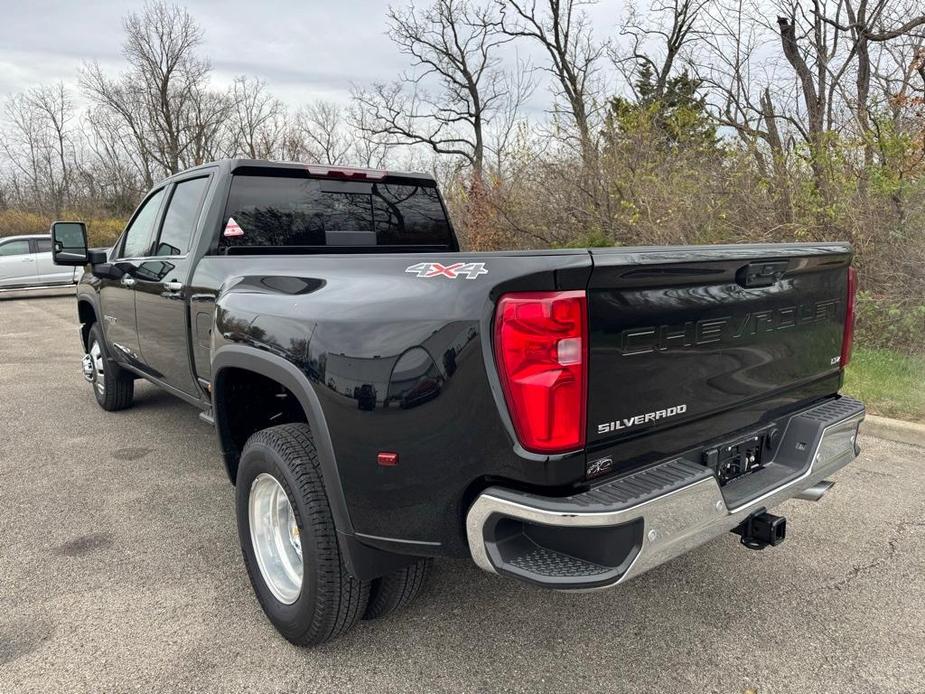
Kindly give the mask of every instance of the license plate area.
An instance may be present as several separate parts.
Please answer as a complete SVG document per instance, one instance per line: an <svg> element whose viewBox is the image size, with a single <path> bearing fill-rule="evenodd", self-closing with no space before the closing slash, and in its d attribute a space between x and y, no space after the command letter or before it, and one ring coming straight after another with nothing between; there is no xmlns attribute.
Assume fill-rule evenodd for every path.
<svg viewBox="0 0 925 694"><path fill-rule="evenodd" d="M763 431L748 435L709 449L705 450L703 454L703 463L713 470L721 486L733 480L761 469L770 457L769 442L769 432Z"/></svg>

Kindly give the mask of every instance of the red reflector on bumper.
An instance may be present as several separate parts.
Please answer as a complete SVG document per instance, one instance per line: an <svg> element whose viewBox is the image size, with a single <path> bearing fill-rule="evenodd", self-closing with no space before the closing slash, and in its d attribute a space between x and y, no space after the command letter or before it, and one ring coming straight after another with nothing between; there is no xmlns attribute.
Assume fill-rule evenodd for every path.
<svg viewBox="0 0 925 694"><path fill-rule="evenodd" d="M379 452L377 457L377 461L380 466L396 466L398 463L398 454L394 452Z"/></svg>

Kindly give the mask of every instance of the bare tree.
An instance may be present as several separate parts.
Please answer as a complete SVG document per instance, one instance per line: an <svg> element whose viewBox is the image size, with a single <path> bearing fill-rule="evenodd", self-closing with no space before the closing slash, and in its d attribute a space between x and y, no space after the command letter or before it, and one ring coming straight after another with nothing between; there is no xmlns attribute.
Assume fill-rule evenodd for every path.
<svg viewBox="0 0 925 694"><path fill-rule="evenodd" d="M597 95L594 82L599 61L606 47L594 41L589 18L582 8L592 2L577 0L549 0L539 3L535 0L496 0L502 17L502 30L511 37L528 39L538 44L549 55L549 65L545 68L553 77L556 91L565 101L570 119L576 130L583 161L590 167L595 158L596 150L593 116L597 106Z"/></svg>
<svg viewBox="0 0 925 694"><path fill-rule="evenodd" d="M806 16L798 2L791 7L790 16L777 16L781 45L783 54L796 76L805 112L805 127L806 139L810 147L810 160L816 187L824 203L828 204L831 200L830 182L827 168L826 117L831 111L830 93L838 86L834 79L831 84L830 60L836 49L830 44L837 39L818 11ZM797 32L797 20L798 12L809 25L801 37ZM813 0L815 7L819 6L818 0Z"/></svg>
<svg viewBox="0 0 925 694"><path fill-rule="evenodd" d="M186 9L159 1L145 5L141 13L130 13L122 23L127 36L122 52L130 68L117 79L108 78L97 63L85 64L81 74L81 83L90 99L117 115L135 143L136 153L144 162L139 166L149 186L154 174L171 174L179 171L186 162L197 159L186 151L192 146L203 150L201 138L209 132L213 115L211 107L206 118L203 109L209 100L204 98L210 67L208 62L197 56L196 51L202 41L202 32Z"/></svg>
<svg viewBox="0 0 925 694"><path fill-rule="evenodd" d="M910 7L900 6L893 0L859 0L857 7L852 0L837 0L833 9L820 0L813 0L808 10L797 0L793 0L786 8L788 14L777 18L782 50L797 79L805 111L806 138L811 150L811 163L817 188L826 203L831 199L830 183L825 161L828 132L832 130L837 93L845 93L845 81L853 72L855 88L853 97L848 100L860 135L865 139L864 160L860 175L861 192L866 192L867 177L874 155L870 121L871 47L909 35L925 24L925 14L912 12Z"/></svg>
<svg viewBox="0 0 925 694"><path fill-rule="evenodd" d="M235 79L231 92L231 117L229 126L231 133L231 146L234 153L241 153L252 159L263 159L272 158L281 147L285 126L285 108L281 102L268 93L265 82L257 78L252 78L242 75Z"/></svg>
<svg viewBox="0 0 925 694"><path fill-rule="evenodd" d="M841 75L853 61L856 65L854 70L855 76L854 113L859 132L864 139L864 160L860 180L862 193L866 194L868 174L874 160L874 135L871 128L870 110L872 106L870 97L873 60L871 53L871 47L908 36L925 24L925 13L915 12L915 8L889 0L858 0L856 8L853 0L844 0L845 24L837 13L834 18L826 15L823 8L815 7L814 14L818 14L824 22L850 37L851 47L848 58L836 77Z"/></svg>
<svg viewBox="0 0 925 694"><path fill-rule="evenodd" d="M45 155L43 143L43 131L38 115L37 110L27 94L17 94L10 97L4 105L4 131L0 143L12 169L9 175L8 184L13 196L19 204L33 203L45 170Z"/></svg>
<svg viewBox="0 0 925 694"><path fill-rule="evenodd" d="M63 83L59 82L53 86L36 88L30 92L30 97L47 128L46 137L51 150L50 156L55 159L56 165L49 170L57 169L58 176L52 176L49 182L56 212L62 211L64 207L69 206L73 201L71 177L75 159L74 149L70 129L74 116L73 104L70 95L65 89Z"/></svg>
<svg viewBox="0 0 925 694"><path fill-rule="evenodd" d="M643 18L635 11L631 11L620 30L620 35L630 42L628 51L612 47L611 56L614 63L627 79L628 84L631 90L640 70L645 69L654 76L654 98L659 99L664 95L667 84L679 62L685 59L685 51L703 38L703 32L697 29L698 22L704 10L709 4L708 0L653 0L649 8L649 18Z"/></svg>
<svg viewBox="0 0 925 694"><path fill-rule="evenodd" d="M490 10L465 0L437 0L423 12L414 7L389 9L390 37L412 60L412 72L393 84L374 84L370 90L358 89L354 94L357 105L369 111L370 119L364 126L364 135L381 145L424 145L437 154L459 157L470 166L474 181L482 181L486 151L485 129L507 96L504 90L497 49L513 38L501 32L499 23ZM428 87L436 88L433 94Z"/></svg>
<svg viewBox="0 0 925 694"><path fill-rule="evenodd" d="M373 126L371 112L360 103L355 102L350 105L347 114L347 120L351 133L353 143L354 161L356 165L371 168L384 168L394 148L391 144L366 136Z"/></svg>
<svg viewBox="0 0 925 694"><path fill-rule="evenodd" d="M202 89L192 93L185 114L186 119L185 130L185 145L180 160L181 168L187 168L215 160L227 155L228 148L228 126L233 109L233 99L230 94Z"/></svg>
<svg viewBox="0 0 925 694"><path fill-rule="evenodd" d="M86 116L83 141L83 159L81 163L80 172L90 199L116 215L128 215L138 202L138 197L142 194L145 177L139 170L136 154L135 143L116 115L109 110L98 106L89 110Z"/></svg>
<svg viewBox="0 0 925 694"><path fill-rule="evenodd" d="M21 201L59 214L73 202L73 185L72 181L76 158L72 129L74 110L70 96L61 83L48 86L40 86L9 98L4 106L5 126L0 142L0 147L9 160L12 170L11 187Z"/></svg>
<svg viewBox="0 0 925 694"><path fill-rule="evenodd" d="M692 67L707 90L708 104L717 124L731 129L754 159L759 176L774 183L769 192L777 203L779 225L790 225L793 221L793 206L789 166L792 137L791 130L804 131L800 123L790 117L781 103L789 103L790 96L777 84L771 84L764 80L766 58L756 59L756 53L765 42L762 23L754 21L745 0L729 0L702 8L700 14L703 24L699 29L699 60L692 61Z"/></svg>
<svg viewBox="0 0 925 694"><path fill-rule="evenodd" d="M523 106L536 90L533 67L527 62L518 60L517 64L513 70L503 75L503 86L507 96L487 129L486 140L486 150L491 156L491 167L496 178L501 180L507 172L505 164L511 153L511 149L515 139L529 127L529 123L522 113Z"/></svg>
<svg viewBox="0 0 925 694"><path fill-rule="evenodd" d="M320 163L335 165L350 163L353 144L343 109L335 103L321 100L308 104L299 113L297 117L298 126L302 132L307 153L311 159Z"/></svg>

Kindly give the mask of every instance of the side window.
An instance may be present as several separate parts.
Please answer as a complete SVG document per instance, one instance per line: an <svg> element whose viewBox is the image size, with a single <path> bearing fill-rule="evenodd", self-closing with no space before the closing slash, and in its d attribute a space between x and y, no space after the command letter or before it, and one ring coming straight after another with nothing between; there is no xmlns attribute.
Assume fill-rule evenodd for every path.
<svg viewBox="0 0 925 694"><path fill-rule="evenodd" d="M0 256L8 256L29 254L30 252L28 240L15 240L0 245Z"/></svg>
<svg viewBox="0 0 925 694"><path fill-rule="evenodd" d="M180 182L174 188L161 229L160 237L156 247L154 255L159 256L177 256L185 254L189 249L190 240L197 220L202 198L208 183L208 177L202 177Z"/></svg>
<svg viewBox="0 0 925 694"><path fill-rule="evenodd" d="M140 257L146 256L149 250L154 230L154 226L164 193L164 189L161 189L148 198L126 231L122 251L119 257L125 258Z"/></svg>
<svg viewBox="0 0 925 694"><path fill-rule="evenodd" d="M41 238L36 240L36 244L37 250L36 252L40 253L51 252L52 247L51 244L51 239Z"/></svg>

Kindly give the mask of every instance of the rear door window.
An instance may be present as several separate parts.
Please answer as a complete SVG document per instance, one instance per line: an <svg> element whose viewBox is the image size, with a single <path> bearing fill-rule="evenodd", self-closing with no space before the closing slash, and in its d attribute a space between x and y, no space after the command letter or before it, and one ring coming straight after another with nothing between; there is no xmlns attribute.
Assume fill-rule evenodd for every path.
<svg viewBox="0 0 925 694"><path fill-rule="evenodd" d="M442 249L454 248L454 240L446 214L434 184L426 181L377 182L332 180L290 176L234 175L218 246L223 249L266 247L322 247L348 250L352 247L432 247Z"/></svg>
<svg viewBox="0 0 925 694"><path fill-rule="evenodd" d="M37 250L36 252L40 253L51 252L51 238L40 238L36 240L36 246Z"/></svg>
<svg viewBox="0 0 925 694"><path fill-rule="evenodd" d="M159 239L154 252L154 256L179 256L188 253L190 241L198 218L202 198L208 183L208 177L202 177L182 181L176 184L170 199L164 218Z"/></svg>

